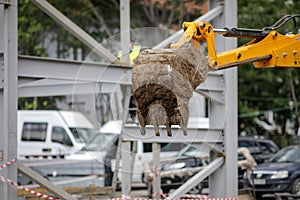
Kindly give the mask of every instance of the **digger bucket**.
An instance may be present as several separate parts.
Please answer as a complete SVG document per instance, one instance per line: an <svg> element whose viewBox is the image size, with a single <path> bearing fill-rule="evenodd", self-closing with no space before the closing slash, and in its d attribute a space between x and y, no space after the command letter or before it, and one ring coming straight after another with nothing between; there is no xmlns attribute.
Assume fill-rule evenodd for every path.
<svg viewBox="0 0 300 200"><path fill-rule="evenodd" d="M132 80L133 92L137 105L137 113L141 128L141 134L145 135L145 125L153 125L157 136L159 136L159 125L165 125L169 136L172 136L171 129L171 125L180 125L183 131L184 135L187 135L187 127L189 115L189 110L188 105L194 89L203 82L205 81L209 68L207 58L198 51L192 47L188 48L164 49L151 49L142 51L134 63L132 73Z"/></svg>

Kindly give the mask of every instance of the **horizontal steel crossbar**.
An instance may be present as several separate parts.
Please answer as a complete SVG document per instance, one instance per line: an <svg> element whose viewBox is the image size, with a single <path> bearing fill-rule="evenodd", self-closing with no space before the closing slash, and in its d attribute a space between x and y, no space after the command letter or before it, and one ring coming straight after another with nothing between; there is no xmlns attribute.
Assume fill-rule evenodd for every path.
<svg viewBox="0 0 300 200"><path fill-rule="evenodd" d="M160 136L156 136L155 133L154 128L151 126L146 126L146 133L145 135L141 135L139 127L136 125L125 125L124 129L123 130L123 140L134 141L140 140L144 142L157 142L161 143L176 142L198 142L215 143L219 143L223 142L223 138L222 133L224 132L220 129L206 129L188 128L188 135L184 136L182 131L180 127L178 126L172 126L172 137L168 136L167 135L166 128L161 126L160 131Z"/></svg>

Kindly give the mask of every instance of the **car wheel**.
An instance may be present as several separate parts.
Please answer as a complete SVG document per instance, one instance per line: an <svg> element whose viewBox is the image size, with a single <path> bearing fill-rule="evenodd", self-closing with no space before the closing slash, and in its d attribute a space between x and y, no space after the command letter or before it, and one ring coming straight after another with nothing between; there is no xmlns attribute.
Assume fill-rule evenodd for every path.
<svg viewBox="0 0 300 200"><path fill-rule="evenodd" d="M165 187L163 187L162 190L164 194L168 194L170 192L171 188Z"/></svg>
<svg viewBox="0 0 300 200"><path fill-rule="evenodd" d="M262 199L263 193L259 192L255 192L255 199L258 200Z"/></svg>
<svg viewBox="0 0 300 200"><path fill-rule="evenodd" d="M147 188L148 194L148 198L151 198L149 199L153 198L153 190L151 185L149 186L148 184ZM171 189L171 188L166 187L162 187L161 189L163 193L164 194L168 194Z"/></svg>
<svg viewBox="0 0 300 200"><path fill-rule="evenodd" d="M191 189L188 193L191 194L201 194L204 187L202 183L199 183L198 185Z"/></svg>
<svg viewBox="0 0 300 200"><path fill-rule="evenodd" d="M294 182L292 188L292 193L295 194L299 193L300 191L300 178L297 178Z"/></svg>

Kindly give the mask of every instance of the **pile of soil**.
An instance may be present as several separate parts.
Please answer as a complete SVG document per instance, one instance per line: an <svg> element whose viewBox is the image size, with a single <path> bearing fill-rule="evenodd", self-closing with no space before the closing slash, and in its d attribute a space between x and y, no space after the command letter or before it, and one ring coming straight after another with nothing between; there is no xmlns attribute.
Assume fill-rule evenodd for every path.
<svg viewBox="0 0 300 200"><path fill-rule="evenodd" d="M145 125L149 124L154 125L156 135L160 135L158 125L165 125L169 136L172 136L171 129L171 125L179 125L182 127L184 134L186 134L189 112L188 108L189 100L192 96L192 91L206 79L209 68L207 58L194 48L164 49L154 50L150 49L142 52L135 61L132 72L132 80L133 92L136 100L138 117L141 127L141 133L145 135Z"/></svg>

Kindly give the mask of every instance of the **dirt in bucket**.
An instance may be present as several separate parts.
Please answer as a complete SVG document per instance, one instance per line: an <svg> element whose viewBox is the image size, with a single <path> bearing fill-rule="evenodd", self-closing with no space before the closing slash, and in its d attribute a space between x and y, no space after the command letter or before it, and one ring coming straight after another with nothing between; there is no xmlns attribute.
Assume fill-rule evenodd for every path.
<svg viewBox="0 0 300 200"><path fill-rule="evenodd" d="M141 133L145 135L145 126L149 124L154 126L156 135L160 135L159 130L159 125L166 125L168 136L172 136L171 129L171 125L180 125L185 135L187 134L187 126L189 115L188 105L194 89L205 81L209 68L207 58L194 48L188 48L166 49L151 49L143 51L134 62L132 73L132 83L134 96L136 100L138 117L141 127Z"/></svg>

